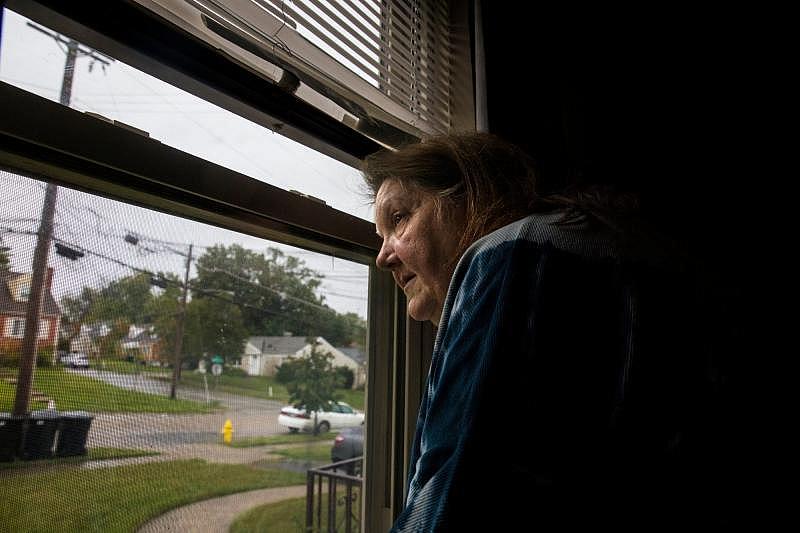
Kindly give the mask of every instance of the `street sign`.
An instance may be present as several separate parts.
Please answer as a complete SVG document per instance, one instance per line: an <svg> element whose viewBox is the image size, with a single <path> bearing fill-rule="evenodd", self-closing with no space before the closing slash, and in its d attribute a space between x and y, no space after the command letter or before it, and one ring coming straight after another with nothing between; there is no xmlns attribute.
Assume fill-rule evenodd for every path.
<svg viewBox="0 0 800 533"><path fill-rule="evenodd" d="M223 368L221 364L216 363L212 365L212 375L217 376L221 375Z"/></svg>
<svg viewBox="0 0 800 533"><path fill-rule="evenodd" d="M222 356L216 355L212 357L211 361L215 364L221 364L224 362L224 358Z"/></svg>

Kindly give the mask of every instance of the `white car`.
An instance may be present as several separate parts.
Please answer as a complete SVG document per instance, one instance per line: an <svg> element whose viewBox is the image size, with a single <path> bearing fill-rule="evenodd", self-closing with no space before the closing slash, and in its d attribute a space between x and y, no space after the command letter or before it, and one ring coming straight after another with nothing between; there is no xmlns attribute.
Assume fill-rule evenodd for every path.
<svg viewBox="0 0 800 533"><path fill-rule="evenodd" d="M332 402L327 409L317 412L317 425L319 433L325 433L333 429L363 425L365 416L363 412L357 411L347 404L342 402ZM278 420L279 424L288 428L290 432L307 431L312 431L314 422L314 411L308 412L304 409L291 406L282 407Z"/></svg>
<svg viewBox="0 0 800 533"><path fill-rule="evenodd" d="M66 355L61 358L61 363L66 366L73 368L89 368L89 360L87 355L82 353L73 352Z"/></svg>

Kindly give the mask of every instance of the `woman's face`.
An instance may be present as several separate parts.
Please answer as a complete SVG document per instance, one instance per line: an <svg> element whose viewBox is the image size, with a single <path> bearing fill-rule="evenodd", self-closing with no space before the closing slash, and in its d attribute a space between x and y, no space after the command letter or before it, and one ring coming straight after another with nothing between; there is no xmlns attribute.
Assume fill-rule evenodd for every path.
<svg viewBox="0 0 800 533"><path fill-rule="evenodd" d="M444 214L437 208L435 199L432 195L412 186L404 186L397 180L390 179L385 181L378 190L375 202L375 216L377 233L384 240L375 264L380 268L390 270L397 284L404 292L408 301L408 314L417 321L429 320L438 326L449 282L458 259L459 243L464 224L463 216L452 213Z"/></svg>

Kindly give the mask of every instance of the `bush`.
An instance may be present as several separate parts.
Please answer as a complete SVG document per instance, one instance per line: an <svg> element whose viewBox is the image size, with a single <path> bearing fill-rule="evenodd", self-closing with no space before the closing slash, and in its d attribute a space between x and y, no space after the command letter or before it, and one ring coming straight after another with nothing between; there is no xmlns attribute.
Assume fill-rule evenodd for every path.
<svg viewBox="0 0 800 533"><path fill-rule="evenodd" d="M242 369L237 367L227 366L224 370L224 374L231 377L248 377L246 371Z"/></svg>
<svg viewBox="0 0 800 533"><path fill-rule="evenodd" d="M350 368L343 366L336 366L335 369L337 384L339 388L351 389L355 380L355 376L353 372Z"/></svg>
<svg viewBox="0 0 800 533"><path fill-rule="evenodd" d="M6 339L0 342L0 367L14 368L18 368L20 364L21 348L22 343L20 339ZM38 349L36 363L37 367L48 367L52 366L53 352L53 347L47 347Z"/></svg>
<svg viewBox="0 0 800 533"><path fill-rule="evenodd" d="M299 360L287 360L277 368L275 379L276 378L277 383L286 384L295 380L296 372L298 365L302 362Z"/></svg>

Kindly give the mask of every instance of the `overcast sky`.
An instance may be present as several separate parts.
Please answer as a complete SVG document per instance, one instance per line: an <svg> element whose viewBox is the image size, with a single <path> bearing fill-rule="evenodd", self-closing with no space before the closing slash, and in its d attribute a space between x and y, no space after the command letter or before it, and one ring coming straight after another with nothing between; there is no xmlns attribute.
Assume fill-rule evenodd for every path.
<svg viewBox="0 0 800 533"><path fill-rule="evenodd" d="M333 207L371 221L371 207L363 195L360 175L356 170L116 61L105 67L87 57L78 57L73 84L71 107L100 114L147 131L151 137L176 148L284 189L294 189L323 199ZM237 243L260 253L275 243L60 187L57 203L55 237L93 252L75 262L50 253L50 265L55 268L54 289L57 297L86 285L101 286L112 279L133 273L132 267L182 273L188 243L195 245L195 257L208 245ZM0 53L0 80L58 102L66 57L64 46L26 24L27 19L7 10L4 15ZM12 269L30 272L35 237L24 232L36 232L44 194L43 183L0 171L0 237L12 250ZM281 249L294 254L327 278L320 292L330 306L340 312L353 312L366 317L367 266L280 245ZM123 240L128 232L142 239L136 248Z"/></svg>

